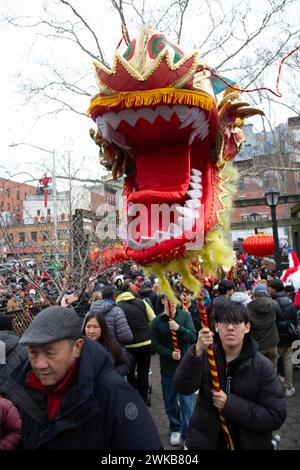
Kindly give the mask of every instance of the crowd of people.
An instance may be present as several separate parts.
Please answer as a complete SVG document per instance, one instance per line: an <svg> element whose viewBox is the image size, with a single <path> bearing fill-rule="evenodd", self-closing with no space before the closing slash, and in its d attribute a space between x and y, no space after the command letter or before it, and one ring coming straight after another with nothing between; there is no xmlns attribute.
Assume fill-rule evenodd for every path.
<svg viewBox="0 0 300 470"><path fill-rule="evenodd" d="M149 382L152 355L157 354L160 362L161 388L170 431L170 445L193 450L226 448L229 444L225 438L220 414L226 419L232 446L237 449L273 449L278 430L286 418L286 399L296 394L293 378L296 366L292 364L292 346L300 331L299 301L300 293L283 284L266 263L240 254L235 271L227 278L219 279L205 278L202 287L203 304L209 320L209 329L201 325L199 307L192 292L185 288L179 273L169 273L168 278L179 303L170 302L160 290L156 276L145 276L142 269L134 264L127 264L94 278L78 296L75 284L70 284L61 297L52 278L47 272L33 278L21 272L16 280L10 276L0 278L0 339L6 346L6 363L0 366L0 449L101 449L154 450L162 448L161 439L149 412L151 405L151 386ZM211 345L214 349L221 390L213 390L207 350ZM15 319L29 311L31 315L26 330L19 332ZM178 343L174 349L174 334Z"/></svg>

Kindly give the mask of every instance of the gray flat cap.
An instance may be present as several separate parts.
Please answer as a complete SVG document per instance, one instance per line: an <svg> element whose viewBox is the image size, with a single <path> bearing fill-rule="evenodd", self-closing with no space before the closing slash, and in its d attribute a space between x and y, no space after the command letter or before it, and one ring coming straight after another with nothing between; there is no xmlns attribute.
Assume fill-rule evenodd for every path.
<svg viewBox="0 0 300 470"><path fill-rule="evenodd" d="M40 345L44 345L65 339L75 339L80 337L81 333L81 322L77 314L73 309L57 306L50 306L39 313L29 326L20 339L19 343L26 346Z"/></svg>

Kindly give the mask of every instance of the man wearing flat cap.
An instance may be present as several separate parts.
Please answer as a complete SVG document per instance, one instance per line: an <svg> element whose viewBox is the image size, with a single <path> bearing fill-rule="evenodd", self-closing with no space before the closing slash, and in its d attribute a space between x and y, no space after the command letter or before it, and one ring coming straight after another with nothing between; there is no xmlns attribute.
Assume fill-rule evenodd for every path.
<svg viewBox="0 0 300 470"><path fill-rule="evenodd" d="M28 360L17 368L1 387L0 393L5 394L18 408L22 421L22 449L115 450L155 450L163 448L158 433L146 407L137 392L115 372L112 358L102 345L85 337L81 337L81 323L77 314L72 310L58 306L50 306L38 314L20 339L20 343L28 347Z"/></svg>

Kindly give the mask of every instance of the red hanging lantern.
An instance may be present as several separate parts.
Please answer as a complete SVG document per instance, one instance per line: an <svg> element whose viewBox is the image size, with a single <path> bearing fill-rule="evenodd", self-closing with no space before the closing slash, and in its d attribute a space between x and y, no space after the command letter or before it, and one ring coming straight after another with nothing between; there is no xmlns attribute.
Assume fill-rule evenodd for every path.
<svg viewBox="0 0 300 470"><path fill-rule="evenodd" d="M273 236L264 234L257 234L246 238L243 243L243 249L247 254L259 257L270 255L274 255L274 241Z"/></svg>

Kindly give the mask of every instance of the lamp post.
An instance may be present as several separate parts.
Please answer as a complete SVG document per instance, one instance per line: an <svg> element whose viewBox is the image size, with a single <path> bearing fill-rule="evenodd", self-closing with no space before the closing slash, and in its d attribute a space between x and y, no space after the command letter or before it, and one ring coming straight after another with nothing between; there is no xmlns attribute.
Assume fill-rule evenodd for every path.
<svg viewBox="0 0 300 470"><path fill-rule="evenodd" d="M249 215L250 219L254 222L258 222L260 218L260 214L254 211L255 212L250 213ZM255 234L259 233L258 232L258 230L256 226L254 229Z"/></svg>
<svg viewBox="0 0 300 470"><path fill-rule="evenodd" d="M57 202L56 179L56 157L55 150L49 150L39 146L24 142L14 143L9 145L9 147L14 147L22 145L25 145L39 150L48 153L52 155L52 161L53 167L52 171L53 193L53 222L54 228L55 250L55 260L58 261L58 227L57 206Z"/></svg>
<svg viewBox="0 0 300 470"><path fill-rule="evenodd" d="M274 188L268 188L265 194L266 199L267 203L271 210L272 228L273 232L274 244L274 252L276 267L277 274L281 273L281 261L279 243L278 230L276 212L276 207L278 203L279 195L280 195L279 191Z"/></svg>

